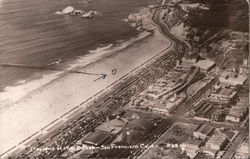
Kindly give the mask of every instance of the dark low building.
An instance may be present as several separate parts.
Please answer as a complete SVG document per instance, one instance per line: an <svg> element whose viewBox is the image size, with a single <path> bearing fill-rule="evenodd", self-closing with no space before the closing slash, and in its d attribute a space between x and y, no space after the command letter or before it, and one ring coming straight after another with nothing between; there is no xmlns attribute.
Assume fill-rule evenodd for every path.
<svg viewBox="0 0 250 159"><path fill-rule="evenodd" d="M114 119L103 123L97 127L96 126L95 131L98 131L105 132L115 135L120 134L123 128L126 124L127 120L126 122L126 119Z"/></svg>
<svg viewBox="0 0 250 159"><path fill-rule="evenodd" d="M113 138L111 134L110 136L110 134L105 132L95 131L96 132L91 132L87 134L84 138L82 142L87 145L95 146L99 146L109 143L112 139Z"/></svg>
<svg viewBox="0 0 250 159"><path fill-rule="evenodd" d="M124 141L130 144L133 144L144 138L145 138L149 131L150 131L154 128L154 124L153 122L146 119L145 119L139 118L141 119L136 119L131 121L124 127L123 132L123 141Z"/></svg>
<svg viewBox="0 0 250 159"><path fill-rule="evenodd" d="M204 140L214 131L214 127L207 124L201 124L198 128L193 134L195 138L196 138Z"/></svg>
<svg viewBox="0 0 250 159"><path fill-rule="evenodd" d="M128 129L139 129L146 133L151 130L152 130L153 126L154 128L154 124L153 122L146 119L140 118L138 119L132 120L132 121L128 123L127 128Z"/></svg>

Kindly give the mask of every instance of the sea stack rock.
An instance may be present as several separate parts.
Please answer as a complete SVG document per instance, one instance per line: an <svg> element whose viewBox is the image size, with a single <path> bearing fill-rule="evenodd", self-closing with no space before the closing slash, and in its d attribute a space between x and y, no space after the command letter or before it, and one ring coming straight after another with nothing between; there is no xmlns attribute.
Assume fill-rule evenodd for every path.
<svg viewBox="0 0 250 159"><path fill-rule="evenodd" d="M96 13L97 15L97 12L95 11L89 11L85 12L82 16L82 18L93 18Z"/></svg>
<svg viewBox="0 0 250 159"><path fill-rule="evenodd" d="M71 15L71 16L79 14L83 12L82 10L78 10L71 6L68 6L61 11L58 11L54 14L61 15Z"/></svg>
<svg viewBox="0 0 250 159"><path fill-rule="evenodd" d="M62 13L65 14L69 14L73 13L75 9L73 8L75 7L69 6L68 6L62 10Z"/></svg>

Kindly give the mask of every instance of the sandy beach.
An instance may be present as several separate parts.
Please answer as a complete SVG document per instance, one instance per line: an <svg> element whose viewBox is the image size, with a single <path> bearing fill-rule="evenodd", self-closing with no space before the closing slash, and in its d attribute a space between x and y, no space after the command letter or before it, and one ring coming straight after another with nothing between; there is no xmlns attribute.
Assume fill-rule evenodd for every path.
<svg viewBox="0 0 250 159"><path fill-rule="evenodd" d="M81 74L68 74L36 90L7 109L0 110L0 128L1 132L0 137L0 155L26 138L38 131L49 123L58 118L73 108L81 104L81 103L123 76L149 59L159 53L170 45L170 41L163 36L157 31L153 35L113 55L100 60L80 70L81 71L101 73L106 73L107 75L106 79L101 79L94 82L94 80L98 78L98 76L92 76ZM117 73L113 76L112 71L113 69L117 69ZM84 108L84 105L80 106Z"/></svg>

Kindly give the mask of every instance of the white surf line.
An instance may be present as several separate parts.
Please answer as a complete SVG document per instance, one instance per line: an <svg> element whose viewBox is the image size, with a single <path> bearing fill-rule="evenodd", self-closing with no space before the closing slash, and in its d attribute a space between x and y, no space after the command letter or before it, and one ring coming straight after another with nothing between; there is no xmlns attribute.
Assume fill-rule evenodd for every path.
<svg viewBox="0 0 250 159"><path fill-rule="evenodd" d="M37 69L47 71L65 71L67 73L76 73L90 75L94 75L99 76L103 74L97 73L93 73L80 71L74 70L65 69L55 68L48 66L32 66L19 64L11 63L0 63L0 67L17 67L31 69Z"/></svg>
<svg viewBox="0 0 250 159"><path fill-rule="evenodd" d="M117 83L120 81L121 81L128 76L132 74L148 63L152 60L165 53L172 45L172 41L170 41L170 45L166 48L164 49L159 53L154 56L137 67L128 73L112 83L104 89L100 91L93 96L89 98L80 104L73 108L69 111L64 114L50 123L45 126L41 129L29 137L25 139L17 145L20 145L29 140L32 140L35 136L36 134L40 133L45 129L51 126L56 123L56 121L63 119L65 116L70 115L70 113L90 101L91 99L96 98L97 94L98 95L105 90L107 90L112 87ZM11 151L9 150L0 155L0 157L9 152ZM10 148L13 149L18 148L17 146ZM87 111L85 114L86 114L89 112ZM13 150L12 152L14 152Z"/></svg>
<svg viewBox="0 0 250 159"><path fill-rule="evenodd" d="M53 125L57 121L61 119L63 119L64 116L69 115L72 111L78 109L76 108L80 108L83 104L85 104L91 100L92 99L97 97L93 96L92 96L80 104L76 106L69 111L64 114L60 117L56 119L50 123L48 124L44 127L32 135L25 139L17 145L20 145L29 140L32 140L36 134L41 133L42 133L44 129L48 127ZM147 63L152 62L153 59L155 59L166 52L172 45L172 43L173 43L171 39L168 39L170 42L169 46L164 49L157 54L155 55L151 58L144 62L140 65L131 71L127 74L122 77L124 78L121 78L115 81L111 84L105 88L106 90L110 88L116 84L114 83L116 83L122 80L126 77L135 72L140 68L146 65ZM7 157L10 154L8 154L10 151L13 152L17 150L18 148L17 146L13 146L13 147L0 155L0 157L5 156ZM85 114L89 113L89 111L88 110ZM103 90L99 91L102 92L105 90ZM98 93L95 94L99 94L99 92Z"/></svg>
<svg viewBox="0 0 250 159"><path fill-rule="evenodd" d="M27 94L11 103L4 106L0 108L0 110L6 109L14 105L20 101L21 101L27 97L31 95L41 89L51 84L52 83L56 82L58 79L62 78L72 71L72 73L78 73L94 75L93 73L82 72L76 71L74 71L80 67L75 67L71 69L61 70L61 71L60 74L56 75L56 77L48 82L48 83L43 84L37 88L34 89L27 93ZM146 36L140 37L132 40L133 44L139 42L141 40L142 40L148 36L152 35L150 34L152 33L147 33L145 31L144 35L146 33ZM131 43L122 49L116 50L115 52L124 50L125 49L131 46L133 46L132 45L131 41L127 41ZM81 68L87 67L89 64L95 63L102 59L99 59L86 65ZM40 66L36 67L31 66L31 68L35 69L41 69L41 66L40 68L38 67ZM101 76L106 75L107 74L98 73L100 74L95 74ZM16 65L25 66L25 65L20 64L16 64ZM123 35L130 33L131 32L128 32ZM53 70L59 72L60 70ZM106 56L108 57L112 56L110 55ZM1 67L2 64L0 64L0 69ZM7 64L9 63L4 63ZM1 158L1 153L0 156ZM124 34L120 34L122 35ZM52 69L51 71L53 71ZM14 67L14 64L13 65Z"/></svg>

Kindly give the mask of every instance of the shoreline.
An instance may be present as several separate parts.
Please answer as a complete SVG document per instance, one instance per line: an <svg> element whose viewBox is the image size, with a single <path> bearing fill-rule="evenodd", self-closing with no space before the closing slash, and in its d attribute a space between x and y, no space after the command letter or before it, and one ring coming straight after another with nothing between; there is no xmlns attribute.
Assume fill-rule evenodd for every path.
<svg viewBox="0 0 250 159"><path fill-rule="evenodd" d="M11 86L6 86L4 91L0 92L0 95L2 99L0 101L0 105L4 105L0 107L0 111L4 111L4 109L7 109L19 101L25 98L31 94L34 93L40 89L40 88L50 84L51 83L59 79L68 74L69 74L69 71L76 71L84 68L103 59L107 58L115 54L118 54L125 49L127 49L137 43L139 43L153 35L152 34L154 33L150 33L145 31L144 32L140 32L137 36L133 37L131 37L128 41L124 41L119 45L121 46L112 46L111 48L103 50L100 52L98 52L98 46L95 51L97 52L93 53L90 52L94 50L89 50L88 54L81 56L78 57L72 61L66 62L65 66L56 65L55 68L59 67L59 69L54 71L55 70L47 70L42 73L38 72L38 77L36 77L37 75L35 75L24 81L23 85L21 80L19 80L17 85ZM14 99L12 98L7 99L9 98L7 97L13 97L14 95ZM21 95L20 93L21 91L22 93Z"/></svg>
<svg viewBox="0 0 250 159"><path fill-rule="evenodd" d="M68 74L54 82L46 86L36 94L31 95L26 100L16 104L12 107L6 110L5 113L1 112L3 120L1 120L1 129L4 130L1 141L3 141L1 146L2 147L1 153L5 152L5 150L18 143L26 137L31 135L42 127L64 114L87 99L92 95L97 94L101 90L105 88L110 84L127 74L132 70L145 61L146 61L154 56L154 54L159 53L162 49L166 47L166 41L169 45L169 41L157 31L156 31L152 37L143 40L142 42L134 44L130 47L110 57L107 57L101 60L97 63L91 64L85 68L80 70L88 71L105 70L109 72L115 67L119 70L116 76L111 76L111 73L109 73L107 79L98 81L93 83L94 77L74 74ZM22 132L14 139L11 134L6 133L15 131ZM23 118L22 114L24 111L31 116ZM19 121L13 121L13 118L19 119ZM74 84L79 82L80 86ZM30 125L35 122L37 125ZM30 126L29 130L24 129ZM87 92L83 90L90 90ZM126 64L131 63L129 66ZM67 89L67 92L63 91Z"/></svg>

